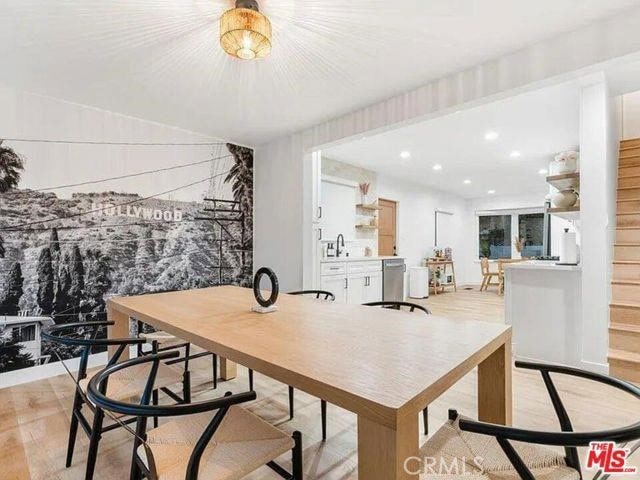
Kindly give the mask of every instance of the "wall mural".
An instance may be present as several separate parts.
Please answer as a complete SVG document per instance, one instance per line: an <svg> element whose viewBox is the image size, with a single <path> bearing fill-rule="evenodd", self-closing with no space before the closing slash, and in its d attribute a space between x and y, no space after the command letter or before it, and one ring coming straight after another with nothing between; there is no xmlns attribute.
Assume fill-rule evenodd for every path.
<svg viewBox="0 0 640 480"><path fill-rule="evenodd" d="M65 169L65 184L44 188L28 188L23 180L30 169L52 168L48 148L62 148L58 145L44 144L24 155L20 148L36 140L17 140L0 142L0 373L78 356L75 349L40 343L40 330L48 325L106 319L106 299L116 295L132 295L230 284L251 286L253 267L253 150L232 144L210 143L207 158L186 163L181 157L181 149L195 148L188 144L115 144L128 158L124 174L110 176L109 168L93 173L93 178L74 177L74 168ZM171 148L171 160L165 160L160 168L136 169L136 156L142 148L153 149L155 145ZM67 153L90 146L92 152L98 152L102 145L95 142L62 142ZM35 157L34 151L44 152L41 160ZM135 185L144 185L144 194L136 189ZM112 142L103 148L116 148ZM199 153L205 144L197 144ZM204 170L206 177L198 177Z"/></svg>

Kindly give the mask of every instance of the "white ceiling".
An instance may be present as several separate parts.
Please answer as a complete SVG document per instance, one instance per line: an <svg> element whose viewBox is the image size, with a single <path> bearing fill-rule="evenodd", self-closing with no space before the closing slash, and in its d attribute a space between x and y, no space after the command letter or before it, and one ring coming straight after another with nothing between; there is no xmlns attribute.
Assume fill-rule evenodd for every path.
<svg viewBox="0 0 640 480"><path fill-rule="evenodd" d="M261 7L273 22L274 44L272 55L260 61L244 62L225 56L218 44L218 17L232 4L231 0L3 0L0 12L0 83L77 102L174 125L251 145L327 120L451 73L640 5L640 0L540 0L533 2L502 0L262 0Z"/></svg>
<svg viewBox="0 0 640 480"><path fill-rule="evenodd" d="M572 82L535 91L394 130L322 150L323 156L373 170L389 176L403 179L450 192L466 198L486 197L489 190L495 190L495 195L514 195L536 193L543 195L548 191L544 176L538 173L540 169L547 168L549 162L557 152L577 147L579 143L579 89L577 84ZM484 139L488 132L497 132L498 138L492 141ZM399 154L408 150L411 154L410 159L402 159ZM432 169L437 163L443 167L439 172ZM510 157L513 151L521 152L518 158ZM463 184L465 179L471 180L470 184Z"/></svg>

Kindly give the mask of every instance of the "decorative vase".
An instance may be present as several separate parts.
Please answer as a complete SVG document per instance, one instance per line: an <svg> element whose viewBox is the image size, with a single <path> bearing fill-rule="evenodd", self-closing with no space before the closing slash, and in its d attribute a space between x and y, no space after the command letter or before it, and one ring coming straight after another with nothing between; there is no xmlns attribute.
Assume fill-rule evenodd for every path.
<svg viewBox="0 0 640 480"><path fill-rule="evenodd" d="M567 208L572 207L576 204L578 200L578 196L575 191L570 189L559 191L551 196L551 200L554 207L559 208Z"/></svg>
<svg viewBox="0 0 640 480"><path fill-rule="evenodd" d="M552 175L557 175L576 172L578 168L578 158L579 154L575 151L565 151L567 152L562 152L555 156L553 161L550 166L550 170Z"/></svg>

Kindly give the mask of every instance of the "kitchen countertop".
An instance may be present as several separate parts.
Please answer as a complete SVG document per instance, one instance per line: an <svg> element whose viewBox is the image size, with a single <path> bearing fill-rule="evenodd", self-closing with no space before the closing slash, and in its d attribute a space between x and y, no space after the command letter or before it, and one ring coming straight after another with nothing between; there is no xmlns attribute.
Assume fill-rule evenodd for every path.
<svg viewBox="0 0 640 480"><path fill-rule="evenodd" d="M536 270L544 270L567 271L581 271L581 265L558 265L553 261L526 261L522 262L508 264L504 264L504 269Z"/></svg>
<svg viewBox="0 0 640 480"><path fill-rule="evenodd" d="M360 257L348 257L329 257L321 259L321 263L351 262L364 261L380 261L390 259L402 259L405 257L395 256L382 256Z"/></svg>

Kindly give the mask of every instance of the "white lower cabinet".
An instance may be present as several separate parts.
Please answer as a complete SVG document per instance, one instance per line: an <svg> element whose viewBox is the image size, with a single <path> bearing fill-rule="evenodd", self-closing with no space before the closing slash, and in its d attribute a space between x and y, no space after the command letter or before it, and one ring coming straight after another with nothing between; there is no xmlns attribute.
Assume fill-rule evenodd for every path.
<svg viewBox="0 0 640 480"><path fill-rule="evenodd" d="M324 264L321 271L326 274L321 275L321 282L320 289L331 292L335 295L337 302L353 304L360 304L368 302L382 301L382 280L381 261L364 261L362 262L332 262L329 264ZM343 271L344 273L336 274Z"/></svg>
<svg viewBox="0 0 640 480"><path fill-rule="evenodd" d="M347 281L346 277L343 273L342 275L321 275L321 284L320 289L326 291L333 293L335 296L335 301L341 303L347 303Z"/></svg>

